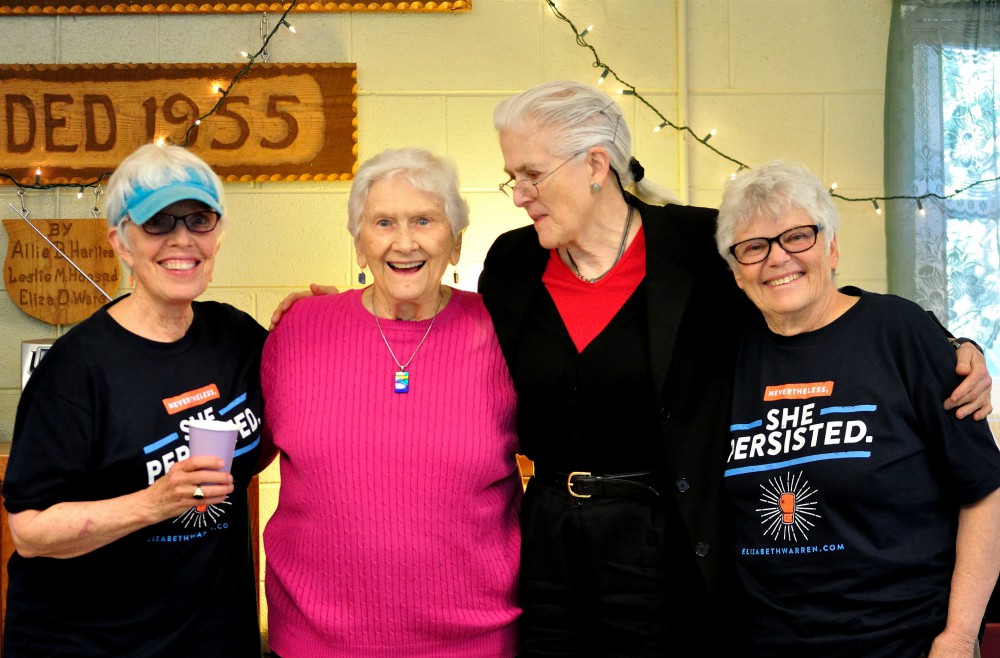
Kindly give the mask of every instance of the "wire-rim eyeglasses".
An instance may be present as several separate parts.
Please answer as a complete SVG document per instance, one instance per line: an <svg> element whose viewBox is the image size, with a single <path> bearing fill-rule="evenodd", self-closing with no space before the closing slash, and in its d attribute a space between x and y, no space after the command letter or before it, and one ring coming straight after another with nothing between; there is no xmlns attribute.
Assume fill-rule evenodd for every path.
<svg viewBox="0 0 1000 658"><path fill-rule="evenodd" d="M515 192L519 192L521 195L531 199L537 198L539 194L538 186L547 180L561 168L577 157L584 153L590 149L584 149L574 154L553 169L534 180L526 179L516 180L512 177L506 182L499 185L499 190L513 200Z"/></svg>

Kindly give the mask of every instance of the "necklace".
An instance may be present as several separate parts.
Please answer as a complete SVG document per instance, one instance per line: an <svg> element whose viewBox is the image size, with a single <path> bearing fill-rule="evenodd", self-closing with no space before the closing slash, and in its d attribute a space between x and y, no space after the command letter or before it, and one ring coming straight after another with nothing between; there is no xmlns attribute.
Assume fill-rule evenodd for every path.
<svg viewBox="0 0 1000 658"><path fill-rule="evenodd" d="M569 264L574 274L581 280L588 283L596 283L606 276L614 267L618 263L625 251L630 228L632 221L634 208L629 205L624 229L616 256L608 269L602 274L596 277L588 277L582 274L573 258L569 248L565 249Z"/></svg>
<svg viewBox="0 0 1000 658"><path fill-rule="evenodd" d="M394 392L399 394L408 393L410 380L410 374L407 369L419 350L422 346L427 338L442 307L443 295L439 295L439 304L423 336L407 361L402 364L396 356L388 340L381 327L379 319L375 307L375 295L373 289L372 294L372 310L379 333L398 369L394 374Z"/></svg>

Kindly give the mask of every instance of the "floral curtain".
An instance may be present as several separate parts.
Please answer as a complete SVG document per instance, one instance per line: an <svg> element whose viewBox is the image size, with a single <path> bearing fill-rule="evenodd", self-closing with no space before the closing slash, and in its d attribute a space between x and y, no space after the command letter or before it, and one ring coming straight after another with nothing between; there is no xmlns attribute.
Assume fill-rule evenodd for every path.
<svg viewBox="0 0 1000 658"><path fill-rule="evenodd" d="M934 312L956 334L975 338L987 349L992 373L996 373L1000 352L1000 185L991 179L998 178L998 118L1000 114L1000 2L994 0L893 0L887 66L885 114L885 196L934 196L919 201L899 199L886 202L889 289Z"/></svg>

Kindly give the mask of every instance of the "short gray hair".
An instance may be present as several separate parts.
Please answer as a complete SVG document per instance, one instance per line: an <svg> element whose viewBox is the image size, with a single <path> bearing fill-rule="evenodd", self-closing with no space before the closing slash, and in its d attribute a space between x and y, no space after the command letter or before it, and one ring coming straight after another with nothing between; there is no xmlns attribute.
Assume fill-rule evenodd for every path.
<svg viewBox="0 0 1000 658"><path fill-rule="evenodd" d="M773 161L761 166L743 171L727 183L724 190L717 221L716 238L718 253L732 265L737 262L729 251L735 235L741 227L758 218L776 221L792 207L806 211L813 221L822 226L821 234L826 245L839 228L839 215L828 191L819 180L802 165L780 161Z"/></svg>
<svg viewBox="0 0 1000 658"><path fill-rule="evenodd" d="M359 166L351 188L348 204L348 230L356 240L359 236L364 209L371 186L378 181L399 177L411 184L416 189L439 197L443 203L445 215L452 229L453 237L457 239L469 224L469 211L467 202L460 196L457 171L452 161L445 157L435 155L426 150L414 148L388 149L369 159Z"/></svg>

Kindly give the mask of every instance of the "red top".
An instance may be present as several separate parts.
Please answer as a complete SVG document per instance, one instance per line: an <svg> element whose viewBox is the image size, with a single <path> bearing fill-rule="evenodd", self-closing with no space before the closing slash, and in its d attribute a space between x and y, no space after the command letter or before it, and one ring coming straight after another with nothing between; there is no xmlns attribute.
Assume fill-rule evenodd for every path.
<svg viewBox="0 0 1000 658"><path fill-rule="evenodd" d="M578 351L582 352L586 347L610 322L637 288L645 276L646 257L644 232L642 226L622 257L603 278L594 283L585 282L575 275L559 256L556 250L552 250L542 280L557 308L565 326Z"/></svg>

